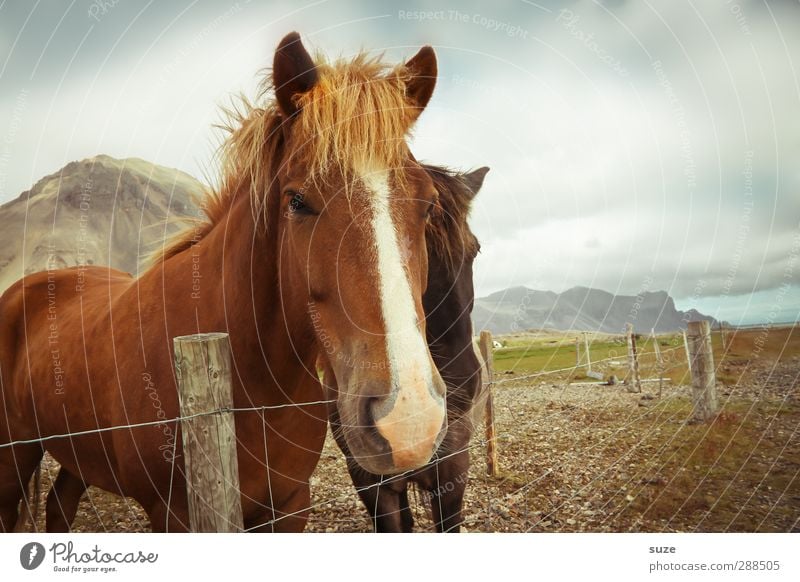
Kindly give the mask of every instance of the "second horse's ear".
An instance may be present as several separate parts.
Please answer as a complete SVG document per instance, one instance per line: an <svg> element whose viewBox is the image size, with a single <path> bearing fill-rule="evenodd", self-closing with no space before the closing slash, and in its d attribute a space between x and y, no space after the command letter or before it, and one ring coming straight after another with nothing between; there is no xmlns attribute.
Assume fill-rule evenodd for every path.
<svg viewBox="0 0 800 582"><path fill-rule="evenodd" d="M491 168L485 166L464 174L463 174L462 178L469 189L472 193L472 198L475 197L482 187L486 175Z"/></svg>
<svg viewBox="0 0 800 582"><path fill-rule="evenodd" d="M411 104L417 109L417 118L424 109L432 96L436 83L438 69L436 56L432 47L425 46L404 65L411 76L406 83L406 96Z"/></svg>
<svg viewBox="0 0 800 582"><path fill-rule="evenodd" d="M318 72L312 58L303 45L298 32L291 32L284 37L279 44L274 55L272 75L276 99L281 110L286 117L290 117L299 111L294 97L312 89L318 80Z"/></svg>

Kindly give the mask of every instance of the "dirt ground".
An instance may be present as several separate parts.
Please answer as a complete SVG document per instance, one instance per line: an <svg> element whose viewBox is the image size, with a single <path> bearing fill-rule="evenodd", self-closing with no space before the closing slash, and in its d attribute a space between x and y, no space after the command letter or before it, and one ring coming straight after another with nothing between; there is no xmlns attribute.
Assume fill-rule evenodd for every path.
<svg viewBox="0 0 800 582"><path fill-rule="evenodd" d="M783 349L751 358L737 357L736 343L720 365L717 385L721 411L712 423L691 423L691 387L666 384L659 399L656 383L645 383L642 394L628 392L625 386L574 385L575 379L563 374L516 381L513 374L503 374L495 390L496 421L501 476L487 478L482 428L472 440L472 465L465 503L465 530L472 532L613 532L644 531L671 532L800 532L800 357L797 349ZM349 481L341 454L330 437L312 481L313 501L307 532L370 532L368 517ZM135 503L92 488L84 497L73 531L148 531L147 517ZM423 494L415 490L411 496L418 531L433 530ZM742 338L737 351L746 353L754 338Z"/></svg>

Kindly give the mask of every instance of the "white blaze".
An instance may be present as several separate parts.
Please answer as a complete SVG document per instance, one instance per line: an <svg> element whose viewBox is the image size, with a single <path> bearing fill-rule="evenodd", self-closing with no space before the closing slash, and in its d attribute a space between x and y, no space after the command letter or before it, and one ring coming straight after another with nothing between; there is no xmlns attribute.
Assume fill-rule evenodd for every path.
<svg viewBox="0 0 800 582"><path fill-rule="evenodd" d="M389 172L382 168L365 168L358 174L368 191L372 212L372 223L375 239L382 314L385 326L387 355L393 386L401 389L405 386L416 386L422 383L428 390L432 385L432 371L426 343L418 326L417 315L407 273L405 269L397 229L392 218L390 206Z"/></svg>
<svg viewBox="0 0 800 582"><path fill-rule="evenodd" d="M381 417L375 419L375 427L391 446L394 469L401 470L417 468L427 463L433 454L438 436L445 420L444 401L434 391L433 368L426 341L419 327L410 283L399 244L398 232L393 220L390 205L389 172L384 168L367 167L358 173L368 192L376 250L379 290L386 337L386 352L390 373L392 397L384 403L389 410L378 411Z"/></svg>

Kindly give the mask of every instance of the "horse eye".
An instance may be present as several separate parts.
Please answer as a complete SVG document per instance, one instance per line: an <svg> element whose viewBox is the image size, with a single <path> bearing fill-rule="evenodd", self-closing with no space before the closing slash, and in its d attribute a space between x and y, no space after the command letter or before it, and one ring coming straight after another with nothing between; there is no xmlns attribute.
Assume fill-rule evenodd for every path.
<svg viewBox="0 0 800 582"><path fill-rule="evenodd" d="M286 195L291 196L289 202L289 209L293 212L297 212L302 210L306 208L303 195L299 192L293 191L289 191Z"/></svg>

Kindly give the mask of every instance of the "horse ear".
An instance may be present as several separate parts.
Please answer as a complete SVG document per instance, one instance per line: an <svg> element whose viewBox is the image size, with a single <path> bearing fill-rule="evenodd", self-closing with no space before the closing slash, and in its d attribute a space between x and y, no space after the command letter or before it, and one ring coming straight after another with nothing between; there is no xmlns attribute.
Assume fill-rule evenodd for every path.
<svg viewBox="0 0 800 582"><path fill-rule="evenodd" d="M428 46L423 46L420 51L404 65L410 74L410 78L406 84L406 95L409 100L418 110L417 116L425 108L433 93L435 87L438 69L436 56L432 47Z"/></svg>
<svg viewBox="0 0 800 582"><path fill-rule="evenodd" d="M272 75L276 98L281 111L289 118L299 110L294 98L299 94L309 91L318 82L318 73L313 60L303 45L298 32L291 32L284 37L279 44L274 55Z"/></svg>
<svg viewBox="0 0 800 582"><path fill-rule="evenodd" d="M471 192L473 198L478 194L483 184L486 175L491 168L484 166L463 175L462 177L465 183Z"/></svg>

